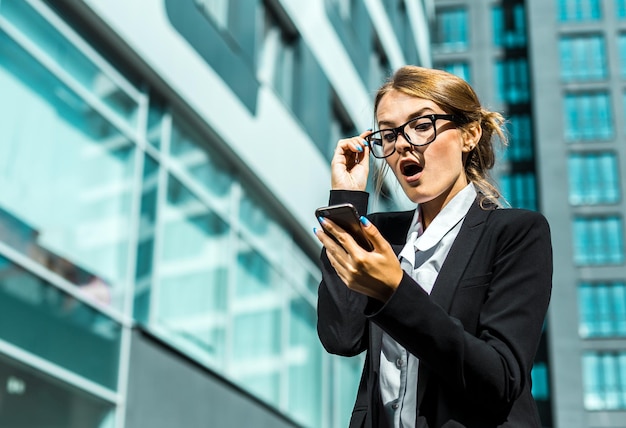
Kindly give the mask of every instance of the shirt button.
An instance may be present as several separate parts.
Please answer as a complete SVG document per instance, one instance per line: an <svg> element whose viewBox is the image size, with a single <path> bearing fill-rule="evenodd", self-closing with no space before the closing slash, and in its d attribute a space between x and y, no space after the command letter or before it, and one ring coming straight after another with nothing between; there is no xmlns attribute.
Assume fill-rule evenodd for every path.
<svg viewBox="0 0 626 428"><path fill-rule="evenodd" d="M405 363L404 362L402 358L398 358L396 361L396 364L398 368L403 367L401 366Z"/></svg>
<svg viewBox="0 0 626 428"><path fill-rule="evenodd" d="M399 404L395 403L391 405L392 409L397 410L399 408Z"/></svg>

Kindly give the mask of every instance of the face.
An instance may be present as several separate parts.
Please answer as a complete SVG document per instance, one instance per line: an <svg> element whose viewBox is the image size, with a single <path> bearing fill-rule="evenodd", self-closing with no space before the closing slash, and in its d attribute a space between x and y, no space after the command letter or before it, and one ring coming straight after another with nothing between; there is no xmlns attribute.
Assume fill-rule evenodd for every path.
<svg viewBox="0 0 626 428"><path fill-rule="evenodd" d="M430 144L423 146L411 146L402 135L398 135L394 153L385 159L409 199L423 208L430 208L430 212L435 215L451 199L469 183L464 170L464 158L478 142L481 130L476 126L470 126L469 130L463 131L452 122L445 120L436 120L437 138ZM430 114L447 114L433 101L418 98L396 91L391 91L383 96L378 105L377 118L379 129L395 128L415 117Z"/></svg>

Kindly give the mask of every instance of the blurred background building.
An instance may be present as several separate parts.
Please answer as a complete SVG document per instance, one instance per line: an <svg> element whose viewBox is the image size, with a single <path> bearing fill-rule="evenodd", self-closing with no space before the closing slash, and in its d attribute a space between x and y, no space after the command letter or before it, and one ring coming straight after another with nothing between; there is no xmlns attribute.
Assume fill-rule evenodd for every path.
<svg viewBox="0 0 626 428"><path fill-rule="evenodd" d="M0 427L9 428L312 427L339 427L347 425L363 360L333 357L324 352L315 334L319 244L313 234L315 208L328 202L329 160L337 140L373 126L372 95L389 71L406 63L430 66L429 25L433 4L421 1L179 0L0 0L0 387ZM373 202L377 210L397 206L393 197Z"/></svg>
<svg viewBox="0 0 626 428"><path fill-rule="evenodd" d="M373 126L372 95L390 71L406 63L442 68L462 76L475 87L484 104L507 115L511 140L495 174L510 205L543 211L552 226L555 261L554 292L543 342L533 372L533 389L545 428L624 428L626 419L626 272L624 249L622 172L626 169L626 0L16 0L0 1L0 426L9 428L332 427L346 427L363 361L330 356L322 350L315 332L318 244L312 233L314 209L327 201L330 156L337 140ZM369 209L382 210L406 207L400 192L389 184L386 197L373 200Z"/></svg>
<svg viewBox="0 0 626 428"><path fill-rule="evenodd" d="M432 47L434 66L462 76L475 87L483 102L504 113L509 120L510 146L502 155L496 175L507 200L513 206L539 210L547 216L552 228L555 267L553 296L543 342L533 372L533 393L538 401L544 426L575 428L626 427L626 276L623 217L626 210L623 194L624 173L626 167L626 0L436 0L436 19Z"/></svg>

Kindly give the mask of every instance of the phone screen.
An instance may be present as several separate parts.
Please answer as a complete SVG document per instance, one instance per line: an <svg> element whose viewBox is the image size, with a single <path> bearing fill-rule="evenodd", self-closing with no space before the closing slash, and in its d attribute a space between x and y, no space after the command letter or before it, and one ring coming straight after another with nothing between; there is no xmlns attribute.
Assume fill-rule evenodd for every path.
<svg viewBox="0 0 626 428"><path fill-rule="evenodd" d="M324 217L332 221L351 235L360 246L369 251L373 249L371 244L364 235L360 225L359 215L355 207L352 204L346 203L342 204L329 206L318 208L316 211L316 218ZM339 242L328 232L326 232L337 242Z"/></svg>

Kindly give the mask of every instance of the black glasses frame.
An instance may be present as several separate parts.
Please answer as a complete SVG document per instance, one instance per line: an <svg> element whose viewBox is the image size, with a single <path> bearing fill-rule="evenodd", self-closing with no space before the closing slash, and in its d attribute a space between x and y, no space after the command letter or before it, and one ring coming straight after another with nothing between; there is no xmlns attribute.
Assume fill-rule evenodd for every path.
<svg viewBox="0 0 626 428"><path fill-rule="evenodd" d="M453 114L430 114L413 118L398 127L382 129L374 132L365 138L368 143L370 143L370 148L372 147L371 142L372 144L371 136L384 132L392 132L394 136L394 149L389 154L381 156L376 155L373 150L370 150L374 157L381 159L391 156L395 149L395 144L397 143L398 137L401 134L410 145L416 147L421 147L433 143L437 137L437 133L436 120L448 120L457 124L462 124L466 122L463 119ZM407 125L415 121L427 118L432 121L433 129L433 136L428 142L421 144L414 144L404 130Z"/></svg>

